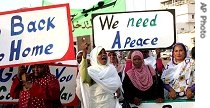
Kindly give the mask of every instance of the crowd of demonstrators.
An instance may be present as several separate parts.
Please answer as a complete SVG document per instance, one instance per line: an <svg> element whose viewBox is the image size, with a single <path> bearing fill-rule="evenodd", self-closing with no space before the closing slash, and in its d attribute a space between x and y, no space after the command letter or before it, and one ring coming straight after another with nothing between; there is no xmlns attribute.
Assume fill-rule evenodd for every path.
<svg viewBox="0 0 210 108"><path fill-rule="evenodd" d="M120 91L119 93L119 88L120 88L122 84L120 78L116 69L108 60L109 60L106 52L105 49L99 46L95 47L90 53L90 60L91 66L88 67L87 64L86 53L87 55L88 44L84 43L84 45L87 45L87 46L83 47L83 55L79 70L82 83L86 83L90 86L88 86L88 91L84 91L89 93L88 99L82 96L85 104L87 100L86 108L115 108L117 104L119 101L115 98L118 97L119 97Z"/></svg>
<svg viewBox="0 0 210 108"><path fill-rule="evenodd" d="M191 53L191 58L189 57L187 49L184 44L180 43L175 44L172 49L172 58L164 67L160 54L161 52L159 48L156 49L156 57L149 56L149 50L130 50L128 54L127 59L125 64L120 64L118 56L115 51L111 51L107 52L103 47L98 46L93 49L90 53L90 57L87 57L87 53L89 44L84 41L81 45L82 51L79 51L76 55L76 59L78 63L78 74L76 80L76 94L80 101L80 105L79 108L116 108L116 104L119 102L117 98L122 97L126 99L130 104L140 105L142 101L149 100L153 100L157 103L161 103L164 102L164 99L193 99L195 94L195 47L192 48ZM34 64L36 65L31 65L32 73L26 73L26 66L19 66L17 77L14 78L10 91L10 94L13 99L19 99L18 106L20 108L41 108L39 107L48 108L56 108L58 107L53 105L60 105L60 86L58 81L55 76L50 73L49 64ZM166 89L168 93L167 98L164 98L164 89Z"/></svg>
<svg viewBox="0 0 210 108"><path fill-rule="evenodd" d="M163 98L164 98L160 91L163 87L160 85L155 85L157 84L153 82L153 79L156 79L156 73L154 68L150 65L146 65L144 59L143 54L139 51L136 50L131 52L131 57L130 61L128 56L128 60L126 62L126 67L128 71L126 72L125 77L123 81L124 98L130 102L136 105L140 105L142 100L156 100L156 102L160 103L164 101ZM131 63L130 62L132 63L132 67L129 68L127 65L127 63Z"/></svg>
<svg viewBox="0 0 210 108"><path fill-rule="evenodd" d="M18 69L18 73L16 78L14 78L10 91L10 94L13 99L19 99L18 104L18 108L57 108L61 107L60 96L60 86L59 82L56 77L52 74L50 72L49 65L47 64L34 64L36 65L31 65L32 71L32 73L26 73L26 69L27 70L25 66L20 66Z"/></svg>
<svg viewBox="0 0 210 108"><path fill-rule="evenodd" d="M185 45L181 43L177 43L173 46L172 51L172 60L168 62L165 66L165 68L162 75L162 81L163 79L165 89L169 92L168 97L168 98L173 99L191 99L194 97L195 89L195 64L194 60L189 57L188 58L188 53L187 49Z"/></svg>

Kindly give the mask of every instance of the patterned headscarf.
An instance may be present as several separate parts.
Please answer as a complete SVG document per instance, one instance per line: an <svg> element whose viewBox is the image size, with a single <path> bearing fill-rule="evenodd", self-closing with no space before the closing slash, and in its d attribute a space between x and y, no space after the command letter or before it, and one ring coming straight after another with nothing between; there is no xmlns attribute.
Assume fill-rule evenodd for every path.
<svg viewBox="0 0 210 108"><path fill-rule="evenodd" d="M131 56L131 61L133 62L134 55L135 56L139 56L142 60L143 61L141 66L140 68L136 68L134 65L131 67L133 68L127 71L127 75L128 75L131 81L135 87L142 91L146 91L147 90L152 86L153 82L152 76L155 75L155 70L149 65L145 65L144 61L143 58L144 60L143 54L139 51L134 51Z"/></svg>

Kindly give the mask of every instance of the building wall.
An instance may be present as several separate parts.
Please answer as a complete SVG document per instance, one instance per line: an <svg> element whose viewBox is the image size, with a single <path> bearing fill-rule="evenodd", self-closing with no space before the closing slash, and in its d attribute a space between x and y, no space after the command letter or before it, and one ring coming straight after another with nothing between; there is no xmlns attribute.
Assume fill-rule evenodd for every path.
<svg viewBox="0 0 210 108"><path fill-rule="evenodd" d="M176 13L176 25L177 35L176 40L177 42L181 42L188 46L189 49L193 47L195 44L195 32L191 32L195 30L195 1L193 0L160 0L161 4L161 8L166 9L175 9ZM174 2L177 1L179 2Z"/></svg>
<svg viewBox="0 0 210 108"><path fill-rule="evenodd" d="M195 24L193 23L188 23L182 22L184 23L177 23L176 25L176 29L178 34L181 33L188 33L194 30L195 28Z"/></svg>
<svg viewBox="0 0 210 108"><path fill-rule="evenodd" d="M179 42L183 43L187 46L189 50L194 46L195 46L194 37L195 37L195 33L181 33L183 34L178 34L177 37L177 42Z"/></svg>
<svg viewBox="0 0 210 108"><path fill-rule="evenodd" d="M195 14L195 4L183 4L185 5L175 7L171 7L175 9L176 9L177 22L195 22L194 17L191 16Z"/></svg>

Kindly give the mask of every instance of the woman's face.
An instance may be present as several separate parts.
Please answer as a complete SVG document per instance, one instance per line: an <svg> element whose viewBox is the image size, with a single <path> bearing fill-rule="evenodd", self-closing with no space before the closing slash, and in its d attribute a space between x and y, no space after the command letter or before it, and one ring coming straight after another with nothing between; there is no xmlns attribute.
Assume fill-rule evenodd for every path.
<svg viewBox="0 0 210 108"><path fill-rule="evenodd" d="M137 55L133 57L133 64L135 67L136 68L140 68L142 65L143 61L144 60L139 57L141 56L137 56Z"/></svg>
<svg viewBox="0 0 210 108"><path fill-rule="evenodd" d="M107 54L105 50L106 49L102 49L99 53L97 57L98 62L102 65L106 65L107 63Z"/></svg>
<svg viewBox="0 0 210 108"><path fill-rule="evenodd" d="M39 76L44 73L44 65L40 64L37 64L32 66L32 70L35 76Z"/></svg>
<svg viewBox="0 0 210 108"><path fill-rule="evenodd" d="M176 61L177 62L181 62L185 59L186 53L184 50L184 48L180 45L176 45L174 48L173 54Z"/></svg>
<svg viewBox="0 0 210 108"><path fill-rule="evenodd" d="M114 52L110 52L108 55L110 59L110 63L115 63L117 58L116 54Z"/></svg>

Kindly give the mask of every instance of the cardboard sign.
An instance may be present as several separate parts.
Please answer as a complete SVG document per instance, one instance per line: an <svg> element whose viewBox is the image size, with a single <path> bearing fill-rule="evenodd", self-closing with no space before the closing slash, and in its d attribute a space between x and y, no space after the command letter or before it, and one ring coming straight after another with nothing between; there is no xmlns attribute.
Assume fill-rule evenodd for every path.
<svg viewBox="0 0 210 108"><path fill-rule="evenodd" d="M145 11L132 12L112 13L102 13L94 14L92 15L93 27L93 33L94 45L97 46L101 46L105 48L107 50L116 50L137 49L143 49L147 48L151 49L160 48L164 48L171 47L175 42L176 36L175 15L175 10L173 9L169 9L165 10L161 10Z"/></svg>
<svg viewBox="0 0 210 108"><path fill-rule="evenodd" d="M62 103L62 104L67 105L77 105L78 103L78 97L77 99L75 92L76 94L76 82L77 70L77 66L71 65L73 66L50 66L50 70L52 74L53 74L56 76L60 83L60 92L61 94L60 99ZM12 99L10 96L10 89L12 84L12 80L16 75L18 71L18 68L16 67L12 67L3 69L5 68L0 69L0 104L13 103L19 102L18 101L18 99ZM31 69L28 69L28 73L32 72L31 71Z"/></svg>
<svg viewBox="0 0 210 108"><path fill-rule="evenodd" d="M0 52L0 68L5 67L9 67L21 64L28 64L44 62L53 62L67 60L74 59L73 40L71 24L70 18L70 11L69 4L61 4L57 5L47 6L44 7L26 8L18 10L4 12L0 12L0 47L1 45Z"/></svg>

